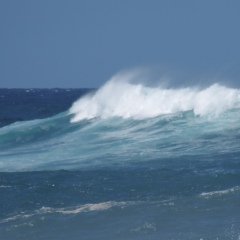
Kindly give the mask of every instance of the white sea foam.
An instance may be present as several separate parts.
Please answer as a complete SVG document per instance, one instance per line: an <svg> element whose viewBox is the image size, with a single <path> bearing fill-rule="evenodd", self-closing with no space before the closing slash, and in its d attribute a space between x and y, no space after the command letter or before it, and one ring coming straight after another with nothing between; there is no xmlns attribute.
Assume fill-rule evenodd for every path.
<svg viewBox="0 0 240 240"><path fill-rule="evenodd" d="M27 219L31 217L33 217L37 215L48 214L56 214L54 213L61 214L79 214L85 212L98 211L102 211L107 210L113 207L119 207L121 208L126 206L133 205L138 203L140 202L121 202L109 201L107 202L98 203L92 204L86 204L78 206L72 207L63 208L59 208L43 207L38 210L37 210L30 214L23 213L1 220L0 223L5 223L18 220L21 219Z"/></svg>
<svg viewBox="0 0 240 240"><path fill-rule="evenodd" d="M235 187L228 189L216 191L208 192L204 192L200 194L200 197L203 197L208 198L214 196L220 196L235 192L240 190L240 186L235 186Z"/></svg>
<svg viewBox="0 0 240 240"><path fill-rule="evenodd" d="M190 87L188 88L172 89L160 87L151 88L140 84L136 84L132 83L136 77L130 73L128 74L119 74L114 77L97 91L93 94L85 96L74 103L69 112L74 115L71 121L75 123L84 119L89 119L99 117L103 118L116 117L142 119L154 117L164 114L169 114L184 111L193 110L194 114L201 116L214 117L230 109L240 108L240 90L225 87L218 84L214 84L204 89Z"/></svg>
<svg viewBox="0 0 240 240"><path fill-rule="evenodd" d="M128 202L120 202L108 201L110 202L105 202L93 204L86 204L78 207L72 208L58 208L58 209L46 207L42 207L39 212L42 213L53 213L70 214L76 214L84 212L95 211L101 211L109 209L113 207L122 207L128 204L131 204Z"/></svg>
<svg viewBox="0 0 240 240"><path fill-rule="evenodd" d="M15 216L4 219L0 221L0 223L5 223L18 220L19 219L26 219L31 217L35 215L36 214L18 214L20 215L15 215Z"/></svg>

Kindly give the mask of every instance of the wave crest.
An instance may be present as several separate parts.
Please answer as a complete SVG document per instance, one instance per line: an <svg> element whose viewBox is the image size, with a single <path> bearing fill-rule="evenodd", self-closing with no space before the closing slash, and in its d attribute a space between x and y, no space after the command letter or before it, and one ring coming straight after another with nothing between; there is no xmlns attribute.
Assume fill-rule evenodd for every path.
<svg viewBox="0 0 240 240"><path fill-rule="evenodd" d="M236 108L240 108L240 90L225 87L218 84L214 84L204 89L201 89L192 87L176 89L171 89L160 87L153 88L144 86L143 84L135 84L131 83L131 77L125 74L114 77L93 94L86 95L74 103L69 112L75 115L70 122L77 122L86 119L90 119L98 117L104 118L117 117L139 119L143 119L155 117L160 115L192 110L195 115L201 116L214 117L228 110Z"/></svg>

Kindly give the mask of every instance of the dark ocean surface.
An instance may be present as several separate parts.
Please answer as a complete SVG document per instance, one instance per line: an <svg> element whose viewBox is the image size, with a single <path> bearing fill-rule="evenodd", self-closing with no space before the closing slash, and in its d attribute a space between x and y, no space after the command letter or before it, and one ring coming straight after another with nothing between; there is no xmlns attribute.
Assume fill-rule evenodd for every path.
<svg viewBox="0 0 240 240"><path fill-rule="evenodd" d="M125 239L198 240L240 240L240 90L232 89L216 84L203 89L186 88L182 89L165 89L158 87L152 88L126 82L110 81L97 91L86 89L0 89L0 240L27 239L95 239L110 240Z"/></svg>

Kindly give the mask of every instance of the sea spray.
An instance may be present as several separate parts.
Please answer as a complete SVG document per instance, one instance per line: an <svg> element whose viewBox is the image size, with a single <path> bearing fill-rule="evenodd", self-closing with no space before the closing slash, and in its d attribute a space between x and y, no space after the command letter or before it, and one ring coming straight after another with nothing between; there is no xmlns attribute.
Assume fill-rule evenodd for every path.
<svg viewBox="0 0 240 240"><path fill-rule="evenodd" d="M104 118L115 117L141 119L152 118L161 115L187 111L192 110L196 116L215 117L228 110L233 109L240 108L240 90L225 87L218 84L214 84L206 88L202 89L193 87L176 89L157 87L153 88L145 86L139 83L135 84L131 82L131 78L126 77L123 74L122 78L118 76L118 78L114 77L97 91L90 95L86 95L74 103L69 112L69 113L74 115L70 121L74 123L86 119L90 119L98 117Z"/></svg>

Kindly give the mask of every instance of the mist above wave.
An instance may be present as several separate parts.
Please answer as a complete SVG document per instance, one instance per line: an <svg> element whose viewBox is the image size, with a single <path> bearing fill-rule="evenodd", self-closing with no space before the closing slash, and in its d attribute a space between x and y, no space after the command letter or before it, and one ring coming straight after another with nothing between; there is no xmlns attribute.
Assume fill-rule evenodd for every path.
<svg viewBox="0 0 240 240"><path fill-rule="evenodd" d="M126 73L124 74L119 74L115 76L98 90L95 93L86 95L74 103L69 112L74 115L70 122L77 122L86 119L90 119L98 117L104 118L117 117L139 119L143 119L155 117L164 114L170 114L178 112L192 110L194 114L200 116L215 117L228 110L236 108L240 108L240 90L226 87L216 83L206 88L191 87L174 89L161 87L147 87L140 83L133 83L136 77L133 73Z"/></svg>

